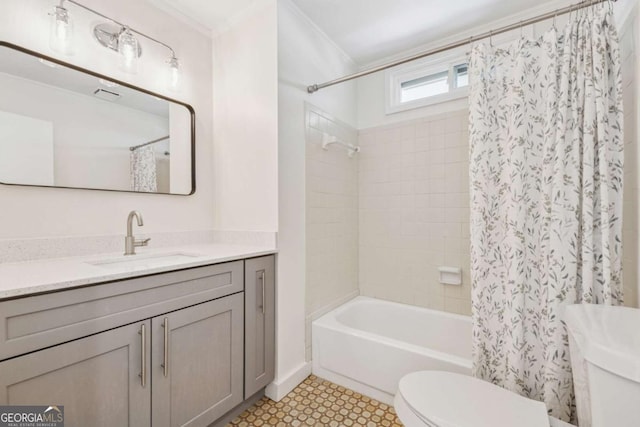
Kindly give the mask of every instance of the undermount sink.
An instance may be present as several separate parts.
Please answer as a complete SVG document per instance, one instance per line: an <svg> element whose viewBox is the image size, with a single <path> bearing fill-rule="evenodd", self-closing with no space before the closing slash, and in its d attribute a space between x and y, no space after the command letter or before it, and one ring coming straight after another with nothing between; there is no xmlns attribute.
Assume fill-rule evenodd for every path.
<svg viewBox="0 0 640 427"><path fill-rule="evenodd" d="M177 252L167 253L141 255L135 255L125 256L89 262L87 263L92 265L107 268L150 268L189 262L203 255L198 254Z"/></svg>

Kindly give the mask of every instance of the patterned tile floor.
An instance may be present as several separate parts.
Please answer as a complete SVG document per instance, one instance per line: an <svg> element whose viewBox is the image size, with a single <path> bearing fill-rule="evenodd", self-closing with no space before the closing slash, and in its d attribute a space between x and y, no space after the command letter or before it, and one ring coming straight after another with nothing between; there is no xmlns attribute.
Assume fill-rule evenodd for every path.
<svg viewBox="0 0 640 427"><path fill-rule="evenodd" d="M402 427L392 407L335 384L312 375L281 400L278 404L265 397L230 423L227 427L271 426L284 427L296 426L359 427Z"/></svg>

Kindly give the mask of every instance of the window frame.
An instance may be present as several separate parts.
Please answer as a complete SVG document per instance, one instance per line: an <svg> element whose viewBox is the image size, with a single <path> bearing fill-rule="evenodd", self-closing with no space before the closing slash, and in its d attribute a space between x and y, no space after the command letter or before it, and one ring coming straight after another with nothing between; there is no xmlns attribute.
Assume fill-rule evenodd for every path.
<svg viewBox="0 0 640 427"><path fill-rule="evenodd" d="M456 67L463 64L468 64L468 58L464 55L457 54L441 57L434 59L418 61L393 68L385 72L385 111L387 115L418 108L437 104L467 97L469 92L468 85L460 88L456 88L454 80L455 76L454 72ZM449 79L449 91L445 93L401 103L402 95L402 90L401 85L406 82L431 75L440 73L448 71Z"/></svg>

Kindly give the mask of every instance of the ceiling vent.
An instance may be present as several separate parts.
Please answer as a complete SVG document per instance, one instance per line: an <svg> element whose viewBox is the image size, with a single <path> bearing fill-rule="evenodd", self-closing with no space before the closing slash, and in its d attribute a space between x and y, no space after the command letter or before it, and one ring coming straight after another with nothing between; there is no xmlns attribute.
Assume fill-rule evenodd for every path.
<svg viewBox="0 0 640 427"><path fill-rule="evenodd" d="M121 96L121 95L115 92L103 89L97 89L94 91L94 95L99 98L107 101L114 102L118 100Z"/></svg>

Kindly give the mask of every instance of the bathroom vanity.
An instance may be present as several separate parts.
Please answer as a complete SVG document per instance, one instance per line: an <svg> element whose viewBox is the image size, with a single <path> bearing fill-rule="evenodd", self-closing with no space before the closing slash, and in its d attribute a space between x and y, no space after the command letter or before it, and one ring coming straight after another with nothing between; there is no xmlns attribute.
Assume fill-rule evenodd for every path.
<svg viewBox="0 0 640 427"><path fill-rule="evenodd" d="M0 317L0 404L63 405L68 426L207 426L215 422L245 401L263 395L265 386L274 378L275 312L275 255L250 253L243 256L241 251L223 262L199 261L197 266L187 267L179 263L173 268L136 268L130 273L116 272L119 279L100 282L88 277L65 284L31 289L51 289L34 294L23 289L19 292L4 292L0 287ZM46 271L47 265L45 261L40 267ZM21 265L12 266L17 272ZM30 263L19 263L26 268Z"/></svg>

